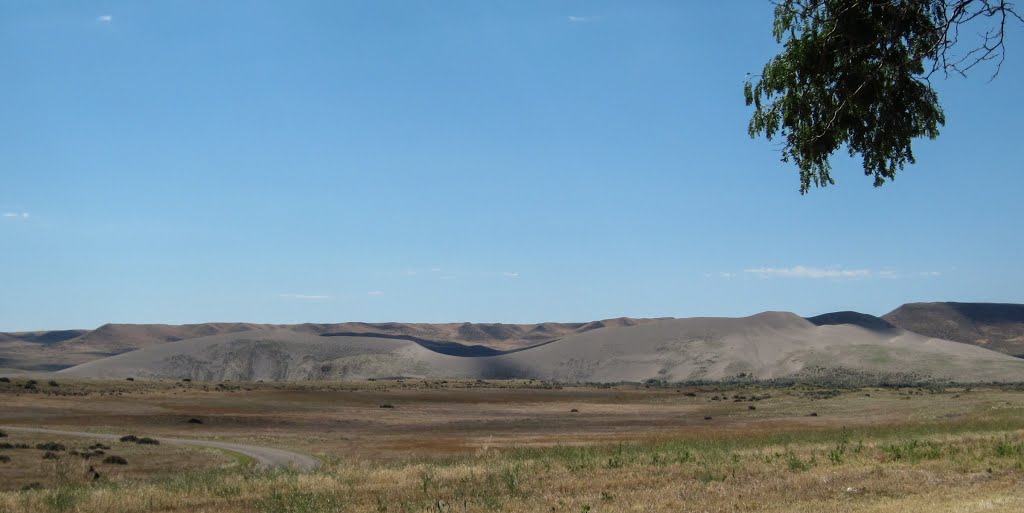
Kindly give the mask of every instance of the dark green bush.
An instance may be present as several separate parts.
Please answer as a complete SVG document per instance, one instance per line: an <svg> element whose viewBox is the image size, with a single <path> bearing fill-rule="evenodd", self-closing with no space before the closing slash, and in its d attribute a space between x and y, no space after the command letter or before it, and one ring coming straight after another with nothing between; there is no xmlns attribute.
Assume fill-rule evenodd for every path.
<svg viewBox="0 0 1024 513"><path fill-rule="evenodd" d="M112 455L106 457L102 462L106 464L123 465L127 465L128 463L126 459L120 456Z"/></svg>

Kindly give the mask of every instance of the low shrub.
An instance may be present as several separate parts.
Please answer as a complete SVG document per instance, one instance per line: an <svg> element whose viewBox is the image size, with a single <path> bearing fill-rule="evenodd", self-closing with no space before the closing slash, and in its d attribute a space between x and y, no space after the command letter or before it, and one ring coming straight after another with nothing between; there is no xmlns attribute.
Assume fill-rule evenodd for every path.
<svg viewBox="0 0 1024 513"><path fill-rule="evenodd" d="M10 462L11 458L9 456L5 455L0 455L0 463L6 463Z"/></svg>
<svg viewBox="0 0 1024 513"><path fill-rule="evenodd" d="M126 465L128 464L127 460L123 457L115 455L111 455L106 457L103 461L104 464L122 465Z"/></svg>
<svg viewBox="0 0 1024 513"><path fill-rule="evenodd" d="M56 453L51 451L47 451L42 455L42 459L47 460L52 460L59 459L59 455Z"/></svg>
<svg viewBox="0 0 1024 513"><path fill-rule="evenodd" d="M380 408L384 408L391 409L395 408L395 406L391 404L387 403L384 403L379 406Z"/></svg>
<svg viewBox="0 0 1024 513"><path fill-rule="evenodd" d="M140 439L134 435L127 435L120 437L119 441L124 442L136 442Z"/></svg>
<svg viewBox="0 0 1024 513"><path fill-rule="evenodd" d="M36 445L36 449L40 450L53 451L63 451L67 448L62 444L54 442L44 442Z"/></svg>
<svg viewBox="0 0 1024 513"><path fill-rule="evenodd" d="M137 445L138 444L145 445L158 445L161 443L157 440L152 438L147 437L143 437L136 440Z"/></svg>

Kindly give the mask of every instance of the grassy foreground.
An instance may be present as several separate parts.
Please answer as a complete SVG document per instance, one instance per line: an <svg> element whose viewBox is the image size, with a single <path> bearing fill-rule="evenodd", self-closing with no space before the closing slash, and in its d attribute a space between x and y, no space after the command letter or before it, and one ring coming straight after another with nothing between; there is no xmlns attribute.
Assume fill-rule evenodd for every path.
<svg viewBox="0 0 1024 513"><path fill-rule="evenodd" d="M568 446L522 449L481 449L474 455L381 462L368 459L331 462L312 474L236 468L191 471L146 481L80 483L73 480L49 489L0 493L1 512L279 512L283 513L359 511L394 512L558 511L571 512L628 511L646 512L717 511L839 512L846 511L900 512L1017 511L1024 509L1024 433L1013 419L998 421L788 433L714 440L688 440L578 447Z"/></svg>

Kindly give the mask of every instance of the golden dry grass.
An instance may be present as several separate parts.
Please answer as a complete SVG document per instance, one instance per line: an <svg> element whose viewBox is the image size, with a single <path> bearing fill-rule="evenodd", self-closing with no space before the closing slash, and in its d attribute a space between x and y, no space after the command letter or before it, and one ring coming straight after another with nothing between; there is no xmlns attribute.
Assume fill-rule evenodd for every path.
<svg viewBox="0 0 1024 513"><path fill-rule="evenodd" d="M409 382L279 384L73 383L61 387L69 396L30 394L8 390L0 423L115 431L120 428L147 435L211 438L291 448L320 456L327 464L311 474L239 468L185 471L179 474L63 485L41 490L0 493L0 512L58 511L127 513L148 511L271 512L368 511L412 512L557 511L569 512L640 511L900 512L1024 511L1024 393L1007 388L830 390L803 386L783 389L740 387L645 388L637 385L555 388L535 383ZM204 419L202 426L184 423L190 415Z"/></svg>
<svg viewBox="0 0 1024 513"><path fill-rule="evenodd" d="M38 433L10 432L8 437L0 438L0 444L7 443L13 445L24 444L31 448L0 449L0 455L6 455L11 459L0 465L0 490L16 490L32 484L49 487L71 484L86 484L89 480L85 474L91 466L101 475L101 479L110 482L157 478L178 472L223 467L237 464L238 460L216 449L197 448L174 445L149 445ZM56 455L56 459L44 459L45 450L37 449L37 445L49 442L61 444L65 449L51 452ZM88 448L98 443L110 448L100 450L104 453L86 458L79 454L94 452ZM121 465L104 463L106 456L119 456L127 459L128 465Z"/></svg>

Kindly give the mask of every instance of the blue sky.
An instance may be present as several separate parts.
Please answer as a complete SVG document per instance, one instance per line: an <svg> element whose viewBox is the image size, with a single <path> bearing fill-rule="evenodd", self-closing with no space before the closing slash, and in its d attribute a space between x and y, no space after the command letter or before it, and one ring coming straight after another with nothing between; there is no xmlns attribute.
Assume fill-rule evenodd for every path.
<svg viewBox="0 0 1024 513"><path fill-rule="evenodd" d="M880 315L907 301L1023 301L1024 185L1020 85L1024 79L1024 31L1014 27L1002 75L989 84L987 72L937 83L948 120L939 139L915 144L918 163L878 190L845 155L834 160L837 185L801 197L796 169L780 162L776 145L747 137L742 85L746 72L757 72L774 52L770 2L583 2L538 0L513 2L371 2L250 2L3 2L0 6L0 99L0 331L89 327L105 323L406 321L580 321L619 316L734 316L779 309L810 315L847 308Z"/></svg>

